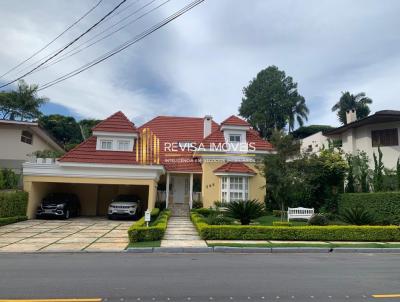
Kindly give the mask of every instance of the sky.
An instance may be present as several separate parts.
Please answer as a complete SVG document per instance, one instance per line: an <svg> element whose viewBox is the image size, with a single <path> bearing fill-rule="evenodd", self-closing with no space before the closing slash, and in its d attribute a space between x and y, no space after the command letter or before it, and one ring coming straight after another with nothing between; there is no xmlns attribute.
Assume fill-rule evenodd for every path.
<svg viewBox="0 0 400 302"><path fill-rule="evenodd" d="M264 68L275 65L298 83L299 93L304 96L310 111L308 124L322 124L339 125L335 113L331 112L331 106L340 99L341 91L364 92L374 101L370 110L399 109L398 88L400 81L400 17L400 0L339 0L333 1L315 0L207 0L202 4L138 43L81 74L42 91L40 95L48 97L51 102L42 109L46 114L57 113L73 115L77 118L104 118L121 109L137 126L158 115L201 116L211 114L218 123L232 114L237 114L243 96L242 89ZM96 4L100 0L0 0L0 74L4 73L44 46ZM69 58L24 78L27 82L42 85L85 64L137 35L189 3L191 0L170 0L164 5L110 37ZM96 9L44 51L13 72L0 79L0 84L15 79L33 67L34 63L65 45L86 30L120 2L120 0L103 0ZM108 28L144 5L151 0L127 0L114 15L68 49L72 49ZM151 4L122 24L159 5L166 0L154 0Z"/></svg>

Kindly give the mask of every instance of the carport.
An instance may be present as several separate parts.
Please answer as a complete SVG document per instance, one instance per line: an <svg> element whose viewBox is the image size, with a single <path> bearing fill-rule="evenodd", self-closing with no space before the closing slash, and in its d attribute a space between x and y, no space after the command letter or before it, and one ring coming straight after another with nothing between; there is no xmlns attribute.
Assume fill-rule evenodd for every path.
<svg viewBox="0 0 400 302"><path fill-rule="evenodd" d="M83 170L80 164L80 172L72 165L63 166L58 163L50 164L24 163L24 190L29 193L27 215L30 219L35 217L36 210L42 199L50 193L74 193L79 197L81 204L81 215L86 216L102 216L106 215L109 203L119 194L136 194L145 204L144 209L153 209L155 204L158 180L160 175L164 172L164 168L159 166L134 166L124 167L113 165L90 165ZM115 177L105 177L111 173L115 174ZM80 176L76 176L79 172Z"/></svg>

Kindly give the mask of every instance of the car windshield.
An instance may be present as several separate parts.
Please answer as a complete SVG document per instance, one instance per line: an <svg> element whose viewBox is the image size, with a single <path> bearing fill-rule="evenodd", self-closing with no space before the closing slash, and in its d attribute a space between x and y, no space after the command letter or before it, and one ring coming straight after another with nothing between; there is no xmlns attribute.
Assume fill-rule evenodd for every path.
<svg viewBox="0 0 400 302"><path fill-rule="evenodd" d="M55 204L62 203L66 202L67 198L67 196L62 194L52 194L43 199L43 204Z"/></svg>
<svg viewBox="0 0 400 302"><path fill-rule="evenodd" d="M119 195L115 200L115 201L132 202L137 202L138 200L137 196L133 195Z"/></svg>

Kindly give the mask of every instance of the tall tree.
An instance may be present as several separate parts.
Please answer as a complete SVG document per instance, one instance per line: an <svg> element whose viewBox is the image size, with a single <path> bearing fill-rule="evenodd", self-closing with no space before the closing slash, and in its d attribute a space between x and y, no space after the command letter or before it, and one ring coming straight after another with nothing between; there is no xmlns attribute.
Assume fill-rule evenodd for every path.
<svg viewBox="0 0 400 302"><path fill-rule="evenodd" d="M373 102L371 98L366 97L366 94L363 92L354 95L347 91L342 93L340 100L331 108L333 112L337 111L337 115L339 120L342 124L347 124L346 115L346 111L353 109L357 110L356 111L357 119L364 118L368 116L370 112L369 105Z"/></svg>
<svg viewBox="0 0 400 302"><path fill-rule="evenodd" d="M40 97L37 95L38 85L35 84L29 85L23 80L19 80L17 90L9 91L10 92L2 91L0 94L0 110L2 119L9 119L13 120L18 119L22 121L30 120L34 120L38 118L42 115L40 107L49 100L45 97Z"/></svg>
<svg viewBox="0 0 400 302"><path fill-rule="evenodd" d="M92 131L91 129L96 125L101 122L101 120L91 119L82 119L84 120L80 120L79 123L78 122L80 128L83 140L87 139L88 138L92 135Z"/></svg>
<svg viewBox="0 0 400 302"><path fill-rule="evenodd" d="M297 92L297 83L293 82L292 77L286 76L285 72L280 70L275 66L271 66L258 73L256 77L250 82L248 86L243 89L244 96L239 110L240 115L247 119L250 124L265 138L269 138L274 130L282 130L289 122L289 130L293 130L296 120L301 126L306 119L307 121L308 111L304 98Z"/></svg>
<svg viewBox="0 0 400 302"><path fill-rule="evenodd" d="M70 149L82 141L82 137L80 128L78 124L74 118L69 116L65 116L57 114L50 115L42 116L39 120L39 124L45 129L57 140L63 145L66 150Z"/></svg>

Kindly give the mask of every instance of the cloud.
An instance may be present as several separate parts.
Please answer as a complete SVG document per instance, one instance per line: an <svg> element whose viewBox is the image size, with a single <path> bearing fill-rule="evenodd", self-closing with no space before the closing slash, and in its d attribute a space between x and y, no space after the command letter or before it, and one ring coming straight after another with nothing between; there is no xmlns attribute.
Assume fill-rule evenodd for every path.
<svg viewBox="0 0 400 302"><path fill-rule="evenodd" d="M304 95L310 108L309 123L328 124L337 124L336 117L330 109L340 96L341 91L364 92L375 100L371 110L396 109L397 93L396 88L400 75L399 37L397 33L400 23L397 14L400 8L399 1L385 1L385 6L379 1L321 1L219 0L206 2L149 37L107 61L80 75L42 92L54 102L67 107L83 117L103 118L120 109L139 124L157 115L178 115L201 116L211 113L218 122L232 114L236 114L242 98L242 89L262 69L275 64L298 82L300 93ZM9 68L51 39L96 2L72 1L57 1L45 0L20 3L4 0L0 16L0 43L8 46L0 48L0 65L4 69ZM31 82L43 83L67 72L123 42L190 1L186 0L173 0L160 10L93 48L27 79ZM62 39L63 43L85 29L119 1L106 1L102 7L94 12L78 27ZM139 0L137 5L144 4L146 0Z"/></svg>

